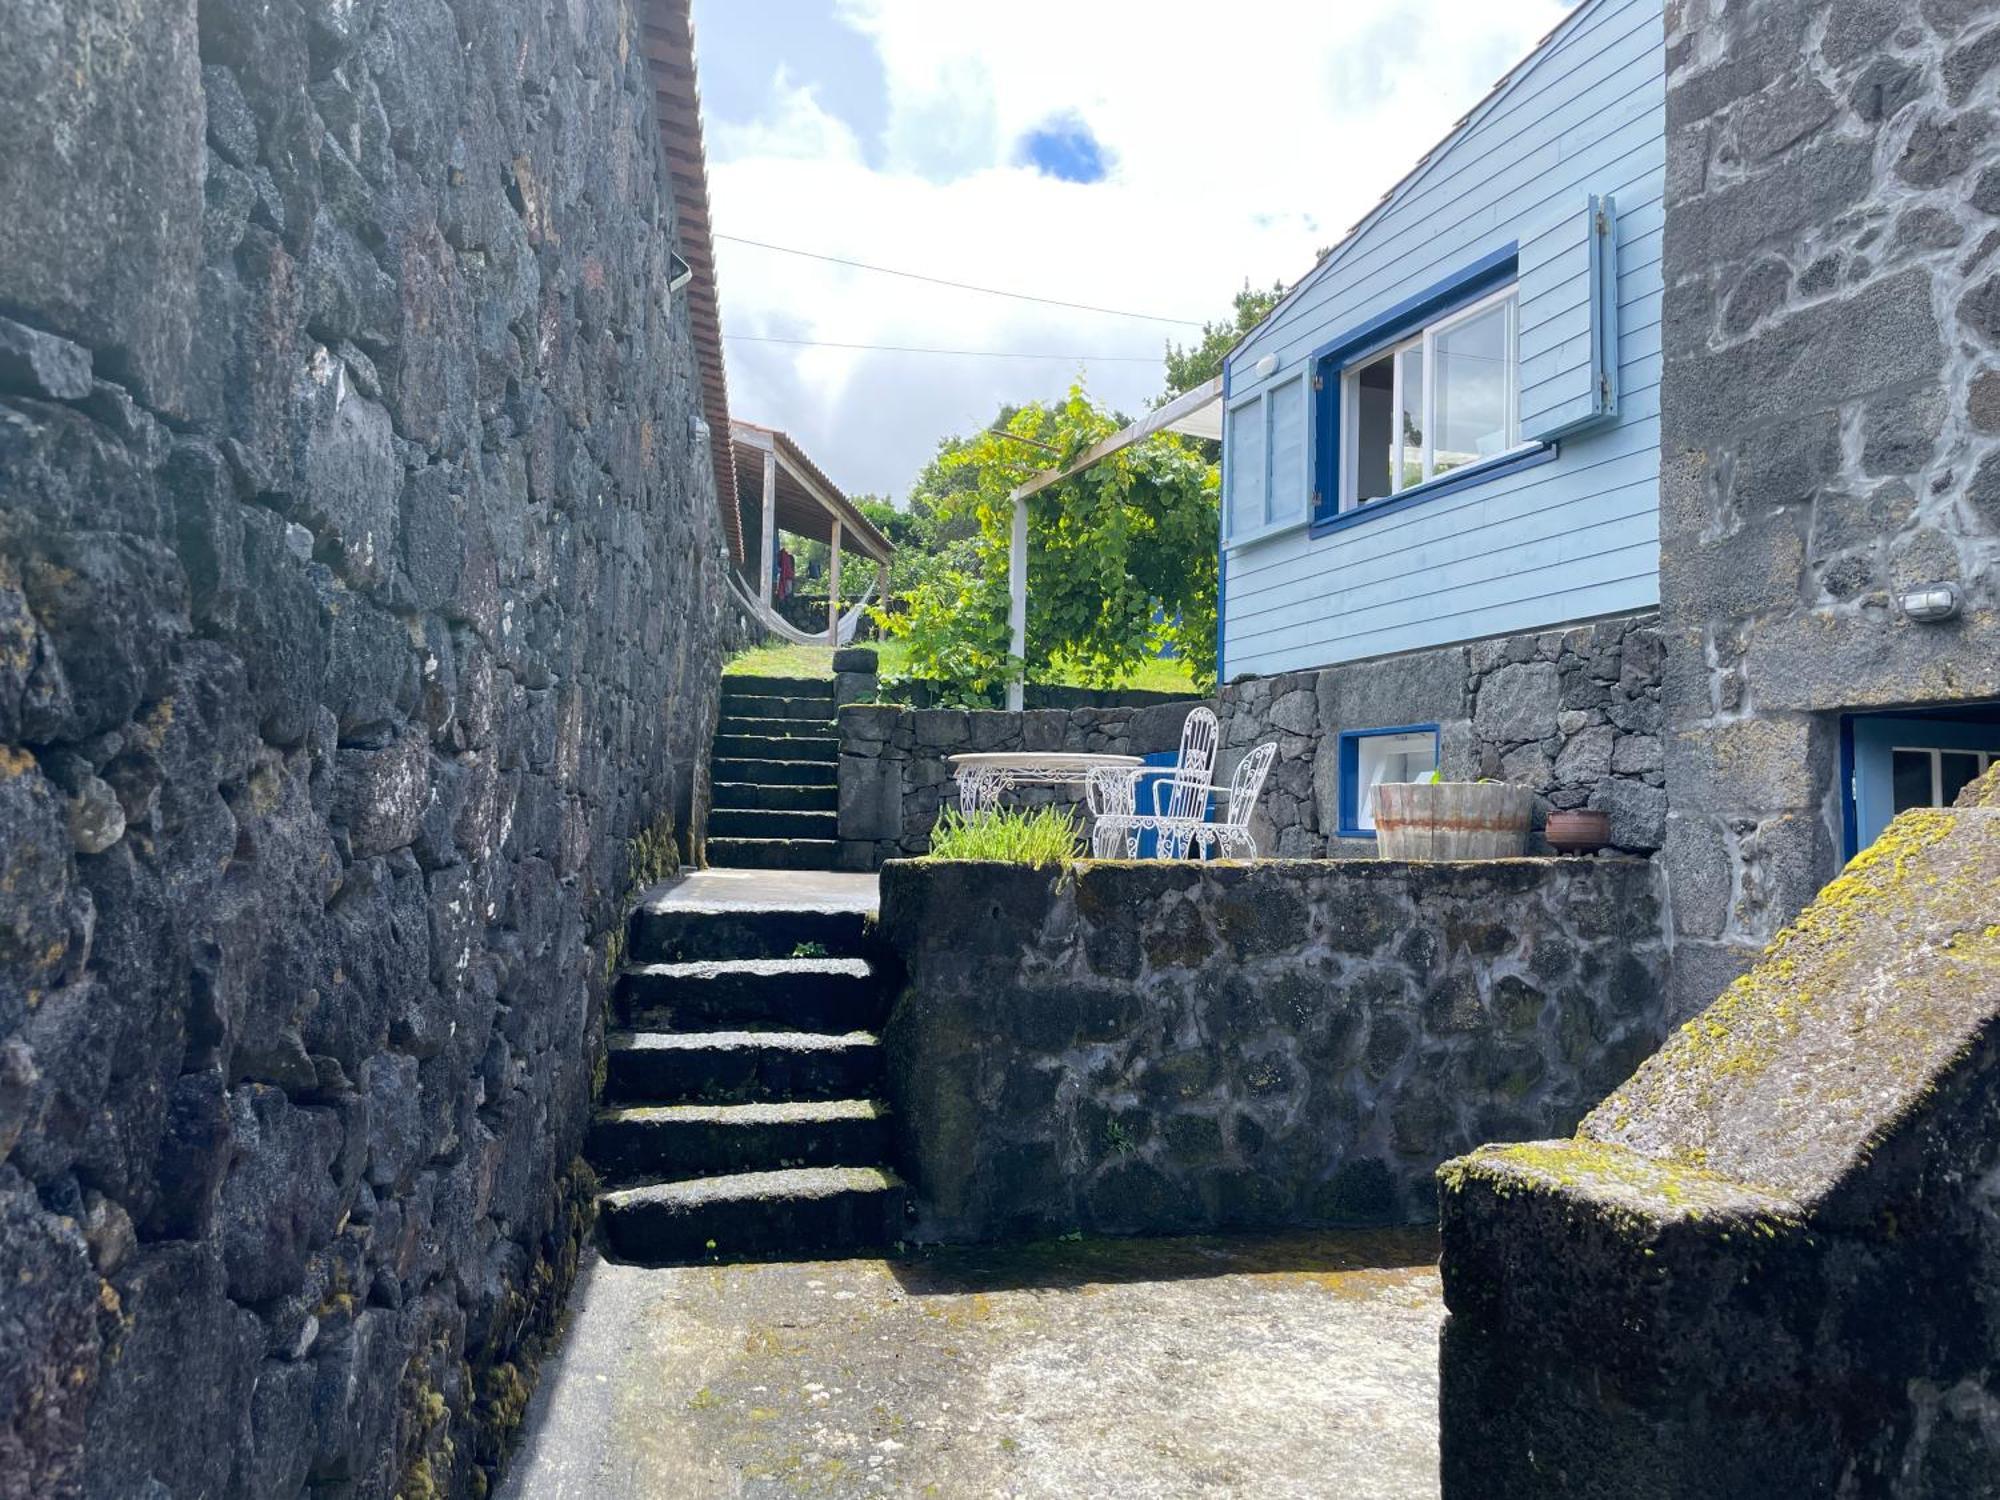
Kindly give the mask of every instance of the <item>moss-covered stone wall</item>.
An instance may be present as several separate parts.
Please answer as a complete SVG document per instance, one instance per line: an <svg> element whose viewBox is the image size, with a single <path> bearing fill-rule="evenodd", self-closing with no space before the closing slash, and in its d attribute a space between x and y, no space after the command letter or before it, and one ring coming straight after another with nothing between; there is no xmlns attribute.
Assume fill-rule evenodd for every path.
<svg viewBox="0 0 2000 1500"><path fill-rule="evenodd" d="M1906 812L1770 945L1760 963L1686 1024L1566 1140L1488 1148L1448 1165L1440 1176L1446 1301L1441 1414L1446 1497L1796 1495L1944 1496L1990 1493L2000 1454L1992 1413L2000 1407L2000 1220L1991 1189L2000 1154L2000 769L1949 809Z"/></svg>
<svg viewBox="0 0 2000 1500"><path fill-rule="evenodd" d="M1569 1127L1657 1045L1664 1031L1664 920L1657 867L1639 859L1593 858L1420 865L1380 861L1274 861L1245 865L1102 863L1057 870L970 863L892 862L882 871L881 936L906 975L887 1028L891 1100L925 1235L969 1239L1083 1230L1108 1233L1426 1221L1435 1214L1434 1169L1442 1159L1484 1141L1528 1139Z"/></svg>

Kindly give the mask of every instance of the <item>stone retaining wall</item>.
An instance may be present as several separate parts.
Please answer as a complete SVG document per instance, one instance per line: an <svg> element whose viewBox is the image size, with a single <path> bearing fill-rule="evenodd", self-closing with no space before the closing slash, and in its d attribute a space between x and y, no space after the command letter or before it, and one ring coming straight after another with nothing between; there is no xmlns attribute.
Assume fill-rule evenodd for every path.
<svg viewBox="0 0 2000 1500"><path fill-rule="evenodd" d="M0 714L0 1495L109 1499L484 1494L588 1232L589 1180L571 1170L589 1107L597 1009L629 879L686 837L729 618L684 302L665 290L673 233L637 7L463 0L26 0L7 9L0 56Z"/></svg>
<svg viewBox="0 0 2000 1500"><path fill-rule="evenodd" d="M1142 708L1089 708L1006 711L907 708L877 704L857 704L839 709L839 838L842 869L878 869L885 860L926 852L941 806L957 804L948 755L964 752L1040 749L1140 755L1178 749L1183 724L1195 700L1178 700ZM1023 788L1007 799L1018 806L1081 802L1081 788Z"/></svg>
<svg viewBox="0 0 2000 1500"><path fill-rule="evenodd" d="M1537 838L1550 810L1592 807L1610 812L1614 844L1631 852L1650 852L1662 844L1666 814L1661 718L1662 645L1655 618L1648 614L1265 678L1243 678L1223 688L1220 699L1228 758L1273 737L1280 749L1255 822L1263 850L1288 858L1367 854L1374 840L1339 838L1339 745L1342 732L1426 723L1439 726L1441 764L1447 779L1491 778L1534 787Z"/></svg>
<svg viewBox="0 0 2000 1500"><path fill-rule="evenodd" d="M1661 1040L1665 958L1660 875L1650 861L1606 858L1451 864L1268 861L1252 865L1087 864L1062 870L970 863L893 862L882 870L881 937L906 972L885 1036L903 1163L918 1189L922 1235L958 1239L1082 1231L1120 1233L1429 1220L1434 1211L1433 1170L1446 1157L1484 1141L1527 1139L1570 1127Z"/></svg>

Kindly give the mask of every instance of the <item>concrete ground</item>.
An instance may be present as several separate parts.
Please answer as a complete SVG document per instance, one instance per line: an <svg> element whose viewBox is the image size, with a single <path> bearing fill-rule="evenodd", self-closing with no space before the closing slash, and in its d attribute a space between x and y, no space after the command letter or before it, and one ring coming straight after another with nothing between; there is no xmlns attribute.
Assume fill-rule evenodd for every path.
<svg viewBox="0 0 2000 1500"><path fill-rule="evenodd" d="M879 879L875 873L714 868L691 871L646 893L646 900L691 909L722 909L732 907L795 907L804 909L876 911L879 898Z"/></svg>
<svg viewBox="0 0 2000 1500"><path fill-rule="evenodd" d="M1433 1239L1427 1232L1387 1231L1200 1239L1095 1241L932 1251L907 1258L656 1270L596 1261L580 1281L564 1343L545 1368L502 1500L708 1500L712 1497L1147 1497L1351 1497L1386 1500L1437 1495L1436 1348L1442 1314Z"/></svg>

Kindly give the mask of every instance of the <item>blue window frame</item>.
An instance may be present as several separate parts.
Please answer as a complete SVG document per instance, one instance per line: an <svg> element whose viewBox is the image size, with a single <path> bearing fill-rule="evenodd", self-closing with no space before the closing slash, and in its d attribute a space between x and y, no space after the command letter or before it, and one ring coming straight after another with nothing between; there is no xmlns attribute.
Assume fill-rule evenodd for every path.
<svg viewBox="0 0 2000 1500"><path fill-rule="evenodd" d="M1350 370L1379 362L1386 352L1479 303L1505 304L1501 294L1517 280L1518 246L1510 243L1316 349L1311 357L1314 411L1313 536L1371 518L1555 456L1553 443L1522 443L1490 458L1425 479L1388 498L1380 498L1342 510L1346 460L1342 439L1348 430L1342 395L1353 396L1356 383L1344 378ZM1512 362L1515 310L1507 305L1503 326L1508 332L1504 356ZM1519 398L1514 371L1508 372L1509 406ZM1403 380L1399 355L1395 379Z"/></svg>
<svg viewBox="0 0 2000 1500"><path fill-rule="evenodd" d="M1413 779L1413 773L1434 771L1439 762L1439 725L1416 724L1345 731L1340 734L1338 746L1338 836L1344 838L1374 838L1376 834L1367 793L1375 784Z"/></svg>

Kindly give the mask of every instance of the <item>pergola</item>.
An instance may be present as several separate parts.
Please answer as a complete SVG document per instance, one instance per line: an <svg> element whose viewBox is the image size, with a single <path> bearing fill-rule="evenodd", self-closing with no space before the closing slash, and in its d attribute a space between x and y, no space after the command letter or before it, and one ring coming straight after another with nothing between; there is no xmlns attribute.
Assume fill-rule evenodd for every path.
<svg viewBox="0 0 2000 1500"><path fill-rule="evenodd" d="M1010 653L1018 660L1025 660L1027 588L1027 521L1029 500L1043 491L1090 468L1111 455L1166 430L1213 440L1222 437L1222 379L1218 376L1149 413L1147 417L1096 443L1064 468L1044 471L1013 490L1010 496L1013 505L1009 577L1010 601L1009 611ZM1023 706L1023 681L1018 677L1008 685L1008 708L1017 711Z"/></svg>
<svg viewBox="0 0 2000 1500"><path fill-rule="evenodd" d="M888 566L895 548L784 432L732 417L729 427L740 510L759 517L756 556L757 601L768 625L779 619L772 605L778 530L828 543L830 555L827 642L837 647L869 598L886 594ZM844 619L840 607L843 552L852 551L875 562L875 579Z"/></svg>

